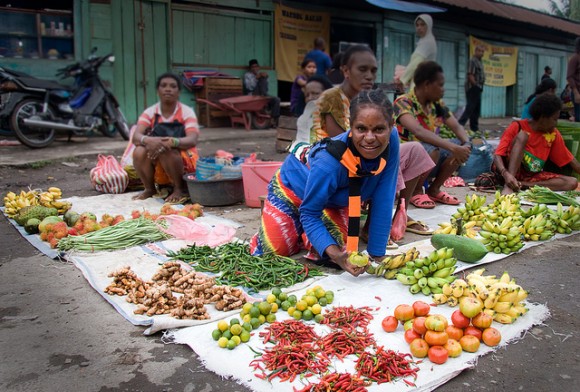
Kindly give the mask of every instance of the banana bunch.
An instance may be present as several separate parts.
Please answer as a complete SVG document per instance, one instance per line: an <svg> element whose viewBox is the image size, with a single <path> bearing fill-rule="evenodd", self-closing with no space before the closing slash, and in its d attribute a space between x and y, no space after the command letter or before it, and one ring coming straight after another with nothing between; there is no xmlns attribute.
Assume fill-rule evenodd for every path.
<svg viewBox="0 0 580 392"><path fill-rule="evenodd" d="M494 202L488 206L490 208L484 212L485 219L492 221L500 221L508 217L511 217L516 225L523 221L522 215L523 211L521 208L519 197L515 193L506 195L501 195L499 191L496 191Z"/></svg>
<svg viewBox="0 0 580 392"><path fill-rule="evenodd" d="M511 216L503 219L500 223L496 221L485 220L479 233L482 238L482 242L490 252L507 254L519 251L523 246L522 235L520 227L516 224L514 224L514 220Z"/></svg>
<svg viewBox="0 0 580 392"><path fill-rule="evenodd" d="M72 203L60 200L62 196L62 192L60 188L54 187L50 187L44 192L38 194L38 198L40 205L51 208L56 208L59 214L61 215L65 213L72 207Z"/></svg>
<svg viewBox="0 0 580 392"><path fill-rule="evenodd" d="M580 227L580 224L576 224L580 218L580 208L578 207L570 206L565 212L561 203L558 203L556 211L550 210L546 210L549 217L554 223L554 232L557 232L561 234L568 234L572 232L575 224Z"/></svg>
<svg viewBox="0 0 580 392"><path fill-rule="evenodd" d="M566 221L568 225L572 231L576 231L580 230L580 206L573 206L571 205L564 211L560 218L562 220Z"/></svg>
<svg viewBox="0 0 580 392"><path fill-rule="evenodd" d="M439 228L434 231L434 234L445 234L462 235L470 238L474 238L477 236L477 232L473 228L476 226L477 222L472 220L467 222L468 223L463 223L463 219L461 218L456 219L452 218L449 222L443 222L438 224Z"/></svg>
<svg viewBox="0 0 580 392"><path fill-rule="evenodd" d="M433 294L433 299L434 303L439 305L446 304L452 307L457 306L461 297L465 295L471 295L470 289L467 283L464 279L457 279L450 283L444 284L442 287L442 292Z"/></svg>
<svg viewBox="0 0 580 392"><path fill-rule="evenodd" d="M526 218L526 219L520 227L520 231L523 236L525 240L538 241L542 240L546 240L554 236L554 225L552 221L548 217L541 213L540 214ZM565 221L561 224L563 225L567 223ZM549 213L545 214L549 216ZM564 226L557 226L562 227Z"/></svg>
<svg viewBox="0 0 580 392"><path fill-rule="evenodd" d="M453 257L453 248L440 248L439 250L435 250L426 257L416 259L416 260L407 262L403 268L398 271L395 278L400 282L409 286L409 291L413 294L421 292L427 296L433 294L442 293L442 287L446 284L453 282L456 278L453 274L457 260Z"/></svg>
<svg viewBox="0 0 580 392"><path fill-rule="evenodd" d="M494 276L483 276L484 269L480 269L467 276L467 282L473 287L473 291L483 300L484 307L484 311L494 317L495 321L506 324L511 324L519 317L525 314L528 310L522 302L528 297L528 292L525 290L512 279L506 271L499 279Z"/></svg>
<svg viewBox="0 0 580 392"><path fill-rule="evenodd" d="M475 194L471 195L467 194L466 197L466 201L464 207L459 207L452 217L456 219L462 219L466 222L474 221L477 226L481 226L484 218L484 214L489 208L483 205L486 203L486 196L479 196Z"/></svg>
<svg viewBox="0 0 580 392"><path fill-rule="evenodd" d="M366 272L373 275L382 276L386 279L394 279L399 270L409 261L413 261L419 258L420 252L414 247L403 253L395 255L391 255L384 258L378 265L370 264Z"/></svg>
<svg viewBox="0 0 580 392"><path fill-rule="evenodd" d="M4 202L5 212L8 217L12 218L17 215L20 209L27 206L34 206L39 204L37 198L38 192L35 190L30 190L26 192L22 190L19 194L12 192L8 192L3 200Z"/></svg>
<svg viewBox="0 0 580 392"><path fill-rule="evenodd" d="M535 205L522 213L522 218L527 218L535 216L541 214L545 214L549 212L550 211L546 204L535 204Z"/></svg>

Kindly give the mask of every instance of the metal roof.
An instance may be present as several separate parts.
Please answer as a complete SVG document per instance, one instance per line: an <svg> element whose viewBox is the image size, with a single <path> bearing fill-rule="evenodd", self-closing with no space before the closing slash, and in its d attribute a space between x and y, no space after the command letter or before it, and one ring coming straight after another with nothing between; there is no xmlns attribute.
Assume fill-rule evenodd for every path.
<svg viewBox="0 0 580 392"><path fill-rule="evenodd" d="M564 32L570 35L580 36L580 23L546 14L541 12L529 9L515 5L486 0L423 0L424 3L443 6L451 6L468 10L473 12L486 14L516 22L523 23L556 30Z"/></svg>

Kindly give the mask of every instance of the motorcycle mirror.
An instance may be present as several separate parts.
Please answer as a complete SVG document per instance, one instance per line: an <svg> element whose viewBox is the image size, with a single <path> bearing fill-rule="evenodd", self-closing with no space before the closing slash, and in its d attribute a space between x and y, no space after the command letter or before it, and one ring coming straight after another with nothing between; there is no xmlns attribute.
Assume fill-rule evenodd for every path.
<svg viewBox="0 0 580 392"><path fill-rule="evenodd" d="M115 56L109 56L107 60L112 63L114 63L115 59Z"/></svg>

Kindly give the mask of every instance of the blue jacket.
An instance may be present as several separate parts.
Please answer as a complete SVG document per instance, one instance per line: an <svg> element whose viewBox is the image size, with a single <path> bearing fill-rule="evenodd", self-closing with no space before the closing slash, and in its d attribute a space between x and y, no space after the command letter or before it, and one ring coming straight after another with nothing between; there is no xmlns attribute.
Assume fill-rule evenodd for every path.
<svg viewBox="0 0 580 392"><path fill-rule="evenodd" d="M281 181L288 187L303 201L300 207L300 221L308 238L318 252L322 254L328 246L337 244L325 227L321 219L322 211L326 208L340 208L348 206L349 183L347 169L320 144L316 144L311 150L308 167L291 154L281 166ZM367 250L372 256L381 256L385 254L389 234L391 226L399 163L399 140L397 132L392 132L389 140L390 148L387 166L379 175L363 178L361 190L361 201L372 201L372 217L369 229L369 240ZM373 170L378 167L379 159L370 161L362 159L362 167L367 170ZM338 135L333 139L347 141L350 131Z"/></svg>

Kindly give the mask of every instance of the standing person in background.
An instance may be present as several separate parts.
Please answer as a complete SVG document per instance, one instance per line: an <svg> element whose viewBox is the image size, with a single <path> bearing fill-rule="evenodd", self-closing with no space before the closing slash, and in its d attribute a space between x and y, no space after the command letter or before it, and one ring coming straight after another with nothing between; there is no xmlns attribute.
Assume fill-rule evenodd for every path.
<svg viewBox="0 0 580 392"><path fill-rule="evenodd" d="M481 62L485 49L483 45L478 45L475 49L474 55L469 61L466 85L466 94L467 104L464 112L459 120L459 122L463 127L469 118L471 130L475 132L479 131L478 121L481 113L481 99L483 88L485 81L485 75L482 62Z"/></svg>
<svg viewBox="0 0 580 392"><path fill-rule="evenodd" d="M332 61L329 55L325 52L326 46L325 40L321 37L317 37L314 41L314 48L305 55L305 59L313 59L316 64L316 73L320 75L326 75L332 66Z"/></svg>
<svg viewBox="0 0 580 392"><path fill-rule="evenodd" d="M574 122L580 122L580 37L577 37L575 41L575 52L569 60L567 70L567 81L572 91L572 100L574 104Z"/></svg>
<svg viewBox="0 0 580 392"><path fill-rule="evenodd" d="M307 82L307 79L316 73L316 64L313 59L304 59L301 64L301 69L302 73L297 76L294 81L291 88L291 96L290 100L291 104L291 110L295 117L299 117L303 113L306 102L305 101L305 96L303 90Z"/></svg>
<svg viewBox="0 0 580 392"><path fill-rule="evenodd" d="M243 81L243 90L246 95L263 96L271 97L268 105L268 109L272 118L272 125L277 126L280 113L280 98L268 95L268 74L265 72L260 72L260 67L258 62L255 58L249 61L249 71L245 73Z"/></svg>
<svg viewBox="0 0 580 392"><path fill-rule="evenodd" d="M544 71L545 71L541 78L541 80L548 79L546 78L551 78L552 72L552 71L551 67L547 66L545 66Z"/></svg>
<svg viewBox="0 0 580 392"><path fill-rule="evenodd" d="M413 77L418 64L425 61L436 61L437 55L437 46L435 38L432 32L433 26L433 21L431 16L427 14L420 14L415 20L414 25L415 23L416 34L419 38L417 45L405 70L404 74L401 76L400 81L403 86L402 90L408 86L411 90L413 87Z"/></svg>

